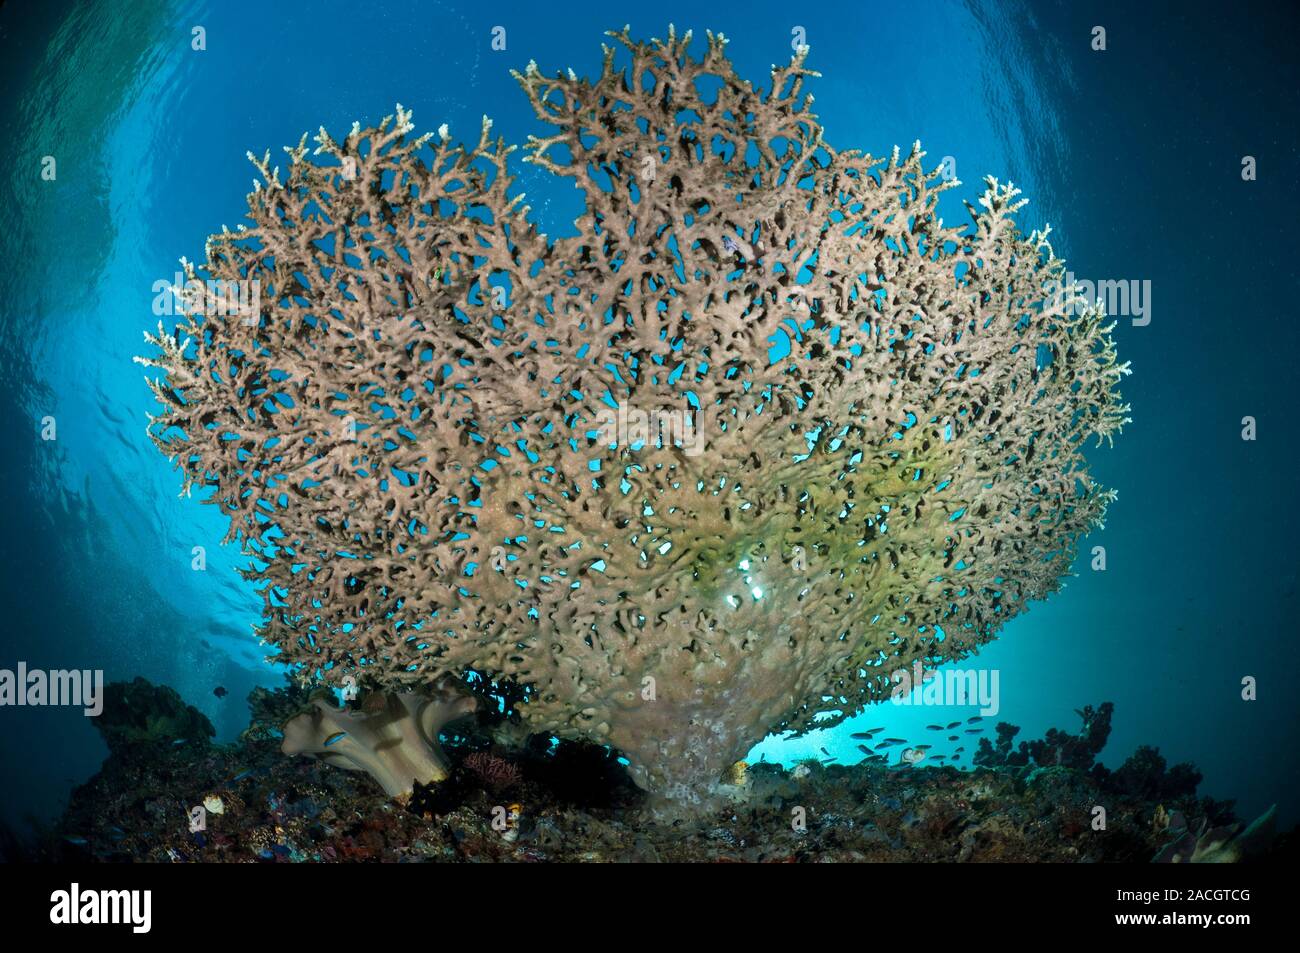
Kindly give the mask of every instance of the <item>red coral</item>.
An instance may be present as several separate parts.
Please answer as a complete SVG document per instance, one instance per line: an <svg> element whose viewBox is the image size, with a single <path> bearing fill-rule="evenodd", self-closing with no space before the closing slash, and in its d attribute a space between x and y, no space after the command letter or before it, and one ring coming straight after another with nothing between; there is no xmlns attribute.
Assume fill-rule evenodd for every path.
<svg viewBox="0 0 1300 953"><path fill-rule="evenodd" d="M485 751L471 753L464 761L464 766L471 772L487 787L495 791L503 791L517 784L521 778L521 771L516 765L505 759Z"/></svg>

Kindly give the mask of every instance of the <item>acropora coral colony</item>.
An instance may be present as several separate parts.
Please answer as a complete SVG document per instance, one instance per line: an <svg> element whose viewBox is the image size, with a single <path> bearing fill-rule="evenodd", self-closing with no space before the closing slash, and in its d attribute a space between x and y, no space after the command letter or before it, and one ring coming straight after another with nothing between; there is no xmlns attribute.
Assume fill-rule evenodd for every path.
<svg viewBox="0 0 1300 953"><path fill-rule="evenodd" d="M508 148L485 117L477 145L455 144L445 129L415 138L409 110L335 140L325 130L287 150L287 181L265 153L248 204L251 224L211 236L202 268L184 262L189 297L179 330L146 336L160 353L140 361L164 372L150 384L165 410L149 424L152 439L228 518L266 602L259 634L307 679L336 687L350 676L369 691L426 693L480 677L526 687L518 712L528 730L605 743L624 753L636 782L667 800L695 801L766 732L836 725L889 693L891 671L965 657L1067 575L1081 536L1100 524L1113 493L1092 482L1082 452L1086 440L1110 438L1127 420L1116 389L1123 374L1103 313L1062 288L1063 267L1043 232L1017 230L1018 190L991 178L964 228L944 226L937 197L960 183L923 169L921 146L885 160L830 146L804 92L806 47L773 71L767 93L740 78L725 55L726 38L710 33L702 59L689 56L690 33L639 43L623 28L594 82L569 72L548 78L532 63L516 78L550 135L528 139L524 161L575 181L587 199L574 236L550 238L533 224L507 169ZM213 286L258 281L259 306L232 315L210 307ZM337 716L316 712L319 738L286 727L295 750L319 750L338 735ZM626 433L631 411L661 427ZM438 725L427 719L415 734L436 742Z"/></svg>

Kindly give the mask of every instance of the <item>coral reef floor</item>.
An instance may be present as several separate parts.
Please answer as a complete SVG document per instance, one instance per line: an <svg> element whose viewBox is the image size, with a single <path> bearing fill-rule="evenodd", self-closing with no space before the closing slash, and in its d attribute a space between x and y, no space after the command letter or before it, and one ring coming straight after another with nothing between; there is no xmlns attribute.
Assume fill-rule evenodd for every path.
<svg viewBox="0 0 1300 953"><path fill-rule="evenodd" d="M1114 773L1091 763L1107 732L1056 733L1022 747L1019 759L1009 745L1014 729L1000 729L1004 742L983 752L983 765L972 770L918 765L753 765L738 775L710 808L671 821L656 814L608 750L594 746L535 742L505 752L472 733L445 740L454 765L450 779L404 798L389 799L368 775L281 754L275 733L254 727L235 745L213 745L184 717L152 717L153 736L109 739L112 751L99 774L75 790L65 817L25 852L44 860L187 862L589 862L618 861L801 862L805 861L942 862L1145 862L1161 860L1274 858L1295 851L1295 835L1254 837L1249 850L1223 851L1223 841L1241 829L1228 804L1194 796L1197 777L1187 765L1168 770L1152 749ZM1201 837L1202 849L1193 857L1197 819L1201 832L1227 831L1223 838ZM192 830L191 813L206 804L203 830ZM172 694L164 701L182 715L191 710ZM1097 806L1105 807L1105 829L1097 829Z"/></svg>

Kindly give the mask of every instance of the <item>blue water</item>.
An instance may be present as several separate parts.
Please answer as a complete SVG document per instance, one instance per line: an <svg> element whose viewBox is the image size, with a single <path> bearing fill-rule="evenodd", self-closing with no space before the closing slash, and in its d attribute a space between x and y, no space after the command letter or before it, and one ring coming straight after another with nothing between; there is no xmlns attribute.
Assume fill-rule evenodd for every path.
<svg viewBox="0 0 1300 953"><path fill-rule="evenodd" d="M1282 821L1300 818L1295 652L1297 283L1292 223L1298 203L1296 14L1236 2L1228 14L1181 4L1172 15L1133 12L1128 4L1098 4L1081 13L1059 4L8 3L0 10L1 667L102 668L109 679L143 677L171 684L231 738L247 724L246 693L253 685L277 683L251 633L261 602L235 574L238 553L218 545L226 523L213 508L177 498L179 479L144 437L152 405L134 356L155 321L153 282L171 276L181 255L201 260L205 235L239 221L254 172L242 157L273 151L323 124L339 135L354 119L371 124L402 102L422 132L446 122L455 136L475 135L484 112L510 142L542 131L508 70L537 64L594 74L605 29L663 35L669 22L702 35L707 27L731 37L729 52L743 75L765 79L769 64L789 58L792 30L801 25L812 48L813 88L829 140L881 154L920 138L934 163L951 155L965 184L960 197L973 199L984 173L1015 181L1030 199L1026 228L1050 222L1056 248L1079 277L1152 281L1152 323L1116 329L1134 419L1114 448L1092 453L1095 473L1121 493L1106 527L1089 539L1069 587L1011 625L970 665L998 670L1000 711L990 721L1009 720L1035 738L1048 727L1076 728L1074 708L1116 702L1115 729L1103 760L1114 767L1140 743L1156 744L1171 761L1193 760L1207 775L1202 792L1239 801L1243 814L1281 802ZM106 754L88 719L73 709L0 709L0 815L51 817ZM824 748L851 763L859 757L848 734L867 726L920 741L925 724L975 713L883 705L833 732L766 742L750 756L789 761ZM549 232L565 233L578 212L580 196L569 184L517 163L518 184ZM1259 180L1243 183L1239 165L1246 154L1258 157ZM1105 545L1109 568L1091 572L1086 549ZM1239 438L1243 415L1258 418L1259 440ZM1105 24L1108 50L1089 49L1091 27ZM1259 700L1242 701L1239 682L1259 678ZM57 418L57 441L40 440L40 420ZM507 50L490 49L491 28L507 27ZM42 156L57 158L57 180L40 179ZM191 27L206 28L207 50L191 50ZM207 570L191 570L191 549L204 545Z"/></svg>

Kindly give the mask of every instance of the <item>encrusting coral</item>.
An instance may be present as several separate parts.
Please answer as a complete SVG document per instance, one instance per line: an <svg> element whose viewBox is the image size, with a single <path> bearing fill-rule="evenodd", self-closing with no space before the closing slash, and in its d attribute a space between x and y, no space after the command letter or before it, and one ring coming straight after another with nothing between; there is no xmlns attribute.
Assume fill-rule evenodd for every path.
<svg viewBox="0 0 1300 953"><path fill-rule="evenodd" d="M446 779L449 769L437 740L442 726L471 714L478 704L473 697L443 689L428 697L410 692L368 695L364 708L354 711L336 707L329 698L314 699L311 709L294 717L284 725L281 750L288 755L304 754L350 770L364 771L376 780L390 797L410 794L415 783L428 784Z"/></svg>
<svg viewBox="0 0 1300 953"><path fill-rule="evenodd" d="M638 43L623 29L595 81L529 68L515 76L550 135L530 138L525 161L575 181L587 199L574 236L549 238L532 224L486 118L476 146L454 145L446 131L414 138L408 110L335 141L326 131L289 149L287 179L263 156L245 227L211 237L203 272L186 262L187 279L259 283L260 304L232 315L210 307L199 283L175 337L160 327L152 388L166 409L149 427L157 444L229 519L266 601L261 635L305 676L337 685L348 673L391 691L473 671L531 688L519 712L530 729L598 741L623 751L638 783L672 799L694 800L768 731L834 724L889 693L893 670L965 657L1068 573L1080 537L1099 524L1113 495L1092 482L1081 451L1086 440L1110 438L1127 419L1116 390L1122 374L1103 314L1062 286L1064 270L1043 233L1017 231L1018 189L991 179L965 227L946 227L935 211L939 194L960 184L923 169L920 145L884 160L830 146L804 92L806 48L773 72L767 93L738 77L713 33L700 60L689 55L690 35Z"/></svg>

